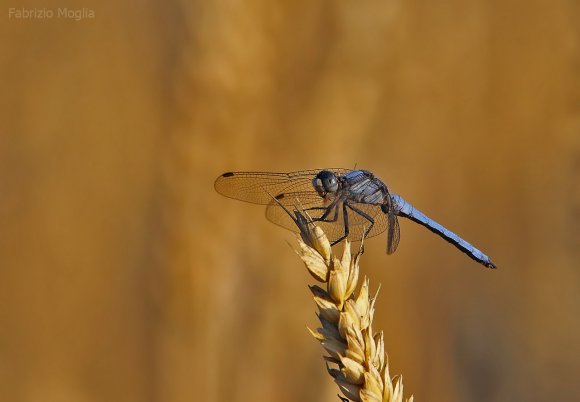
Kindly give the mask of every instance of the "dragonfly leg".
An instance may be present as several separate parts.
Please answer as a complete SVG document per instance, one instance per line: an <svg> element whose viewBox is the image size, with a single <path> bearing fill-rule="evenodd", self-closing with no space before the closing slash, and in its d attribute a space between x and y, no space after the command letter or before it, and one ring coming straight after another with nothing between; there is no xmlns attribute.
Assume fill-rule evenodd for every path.
<svg viewBox="0 0 580 402"><path fill-rule="evenodd" d="M364 218L369 221L370 225L369 226L365 231L363 237L366 238L372 229L375 223L374 219L368 214L361 210L353 206L348 203L345 204L354 212L358 214Z"/></svg>
<svg viewBox="0 0 580 402"><path fill-rule="evenodd" d="M347 208L346 210L347 203L343 203L342 209L343 209L344 232L344 233L345 234L333 242L332 241L331 246L333 246L348 237L349 233L349 228L348 217ZM337 206L337 210L338 212L338 208Z"/></svg>
<svg viewBox="0 0 580 402"><path fill-rule="evenodd" d="M306 209L305 211L313 210L317 210L324 209L325 211L320 217L311 219L314 222L336 222L338 218L338 204L337 202L333 202L332 204L327 207L314 207ZM327 219L327 218L331 211L333 211L334 209L334 215L331 219Z"/></svg>
<svg viewBox="0 0 580 402"><path fill-rule="evenodd" d="M318 211L324 211L321 216L312 218L313 221L317 221L324 220L329 213L333 208L333 204L329 206L325 207L312 207L304 209L305 212Z"/></svg>
<svg viewBox="0 0 580 402"><path fill-rule="evenodd" d="M305 208L304 211L308 211L321 210L325 210L325 211L329 208L327 207L311 207L309 208Z"/></svg>

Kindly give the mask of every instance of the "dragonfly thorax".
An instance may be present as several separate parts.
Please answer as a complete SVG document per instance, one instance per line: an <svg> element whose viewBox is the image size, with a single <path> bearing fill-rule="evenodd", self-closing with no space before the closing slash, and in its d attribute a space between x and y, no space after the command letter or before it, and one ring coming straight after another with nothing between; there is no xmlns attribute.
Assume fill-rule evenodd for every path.
<svg viewBox="0 0 580 402"><path fill-rule="evenodd" d="M336 174L332 172L327 170L323 170L316 175L312 181L313 186L319 195L324 198L329 194L336 193L339 189L339 182L338 178Z"/></svg>

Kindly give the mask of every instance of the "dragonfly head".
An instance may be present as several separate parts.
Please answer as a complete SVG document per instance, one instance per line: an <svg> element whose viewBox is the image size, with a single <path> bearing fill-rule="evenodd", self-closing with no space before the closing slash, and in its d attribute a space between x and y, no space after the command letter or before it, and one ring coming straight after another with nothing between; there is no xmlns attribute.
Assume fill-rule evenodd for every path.
<svg viewBox="0 0 580 402"><path fill-rule="evenodd" d="M329 194L336 193L339 189L339 182L337 176L332 171L323 170L316 175L312 181L314 187L318 194L322 197L324 197Z"/></svg>

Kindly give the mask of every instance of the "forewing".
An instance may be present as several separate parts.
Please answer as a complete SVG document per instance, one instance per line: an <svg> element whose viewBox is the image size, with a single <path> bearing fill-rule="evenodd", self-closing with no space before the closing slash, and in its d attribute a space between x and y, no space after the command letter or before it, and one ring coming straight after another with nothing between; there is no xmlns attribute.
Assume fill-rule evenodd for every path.
<svg viewBox="0 0 580 402"><path fill-rule="evenodd" d="M322 169L306 170L286 173L264 172L227 172L218 177L214 183L214 187L217 192L227 197L251 203L266 205L272 201L272 198L281 194L310 192L314 191L311 182L315 175L322 170L329 170L334 172L339 176L344 174L349 170L339 168L337 169Z"/></svg>

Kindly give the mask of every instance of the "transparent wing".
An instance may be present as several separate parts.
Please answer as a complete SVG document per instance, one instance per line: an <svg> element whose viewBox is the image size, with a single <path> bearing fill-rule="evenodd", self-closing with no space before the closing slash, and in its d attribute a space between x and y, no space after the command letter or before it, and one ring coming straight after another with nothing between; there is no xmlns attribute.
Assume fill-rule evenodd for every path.
<svg viewBox="0 0 580 402"><path fill-rule="evenodd" d="M331 168L327 169L321 169L305 170L286 173L264 172L227 172L218 177L214 183L214 187L217 192L227 197L251 203L266 205L272 201L272 197L288 193L300 193L304 194L310 192L317 196L311 182L315 175L322 170L329 170L340 176L345 174L350 170L339 168Z"/></svg>
<svg viewBox="0 0 580 402"><path fill-rule="evenodd" d="M389 222L386 214L383 213L379 205L356 203L348 203L354 209L347 208L350 231L349 236L349 240L354 241L360 241L364 233L370 226L370 221L365 217L355 211L355 209L371 217L374 222L374 224L366 236L367 238L376 236L382 233L389 228Z"/></svg>
<svg viewBox="0 0 580 402"><path fill-rule="evenodd" d="M280 205L281 204L290 211L297 209L300 211L305 210L309 217L314 218L320 217L330 206L330 201L323 199L314 192L308 191L306 192L299 192L283 193L276 196L275 200L271 198L266 210L266 218L271 222L291 231L298 232L299 230L293 220L288 214Z"/></svg>
<svg viewBox="0 0 580 402"><path fill-rule="evenodd" d="M387 254L393 254L396 250L398 246L400 238L400 229L397 217L392 209L386 216L389 223L388 225L387 238Z"/></svg>
<svg viewBox="0 0 580 402"><path fill-rule="evenodd" d="M284 228L299 233L299 229L288 214L278 203L282 204L290 211L295 209L304 210L314 220L321 217L329 208L331 209L326 217L326 221L318 221L314 223L322 228L331 242L343 237L345 232L344 210L342 202L333 203L332 200L324 200L315 193L309 192L296 192L292 193L285 193L269 203L266 209L266 216L268 220ZM352 208L346 207L349 230L348 238L352 241L360 241L367 229L371 226L371 222L367 217L373 220L374 224L367 236L372 237L384 232L388 227L389 221L378 205L374 205L354 203L348 203Z"/></svg>

